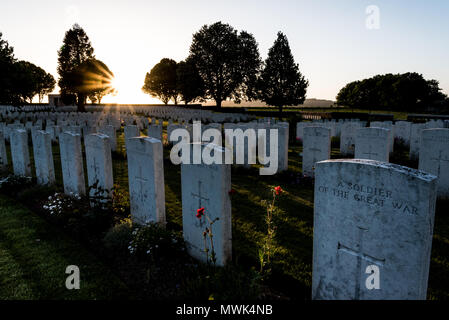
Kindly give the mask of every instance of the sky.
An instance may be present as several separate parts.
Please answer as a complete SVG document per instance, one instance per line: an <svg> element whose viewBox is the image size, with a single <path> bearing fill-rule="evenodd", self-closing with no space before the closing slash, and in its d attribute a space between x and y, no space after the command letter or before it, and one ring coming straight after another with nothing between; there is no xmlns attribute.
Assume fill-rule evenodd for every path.
<svg viewBox="0 0 449 320"><path fill-rule="evenodd" d="M423 74L425 78L438 80L444 93L449 94L449 1L445 0L337 0L315 1L290 0L207 0L129 0L125 1L109 0L0 0L0 32L14 49L16 58L34 63L57 77L57 52L61 45L66 31L75 23L79 23L89 37L95 50L96 58L105 62L114 74L118 95L104 98L103 102L136 103L159 103L141 91L145 75L157 63L165 57L180 61L187 57L193 34L204 25L220 21L228 23L238 30L245 30L253 34L259 44L260 55L264 60L279 31L287 35L293 55L303 74L310 82L306 97L334 100L339 90L349 82L366 78L377 74L415 72Z"/></svg>

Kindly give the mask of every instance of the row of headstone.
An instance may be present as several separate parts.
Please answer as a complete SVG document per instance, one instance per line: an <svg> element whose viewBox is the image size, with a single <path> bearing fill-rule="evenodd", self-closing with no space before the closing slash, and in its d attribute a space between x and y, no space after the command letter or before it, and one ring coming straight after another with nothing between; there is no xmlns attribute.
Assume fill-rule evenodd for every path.
<svg viewBox="0 0 449 320"><path fill-rule="evenodd" d="M213 165L190 165L186 164L181 166L183 225L185 238L191 255L205 261L211 258L205 255L203 233L209 220L220 219L214 226L214 249L218 265L225 265L232 257L231 207L229 192L231 188L231 178L230 165L221 164ZM129 186L131 214L134 222L140 224L152 222L165 224L165 200L163 154L161 140L145 136L141 137L136 134L126 139L127 147ZM100 133L85 135L85 148L87 171L87 184L90 188L90 197L100 197L100 201L111 197L113 181L111 150L108 136ZM82 195L86 194L81 138L81 134L68 131L60 134L60 151L64 192L70 195ZM51 140L50 134L41 130L32 130L32 137L37 180L39 184L53 184L55 180ZM16 129L11 132L11 148L14 174L21 176L31 176L31 167L28 146L28 136L26 130ZM196 215L198 209L203 207L207 216L199 218ZM213 146L213 151L224 155L224 148ZM203 147L210 148L211 144ZM208 243L208 249L212 249Z"/></svg>

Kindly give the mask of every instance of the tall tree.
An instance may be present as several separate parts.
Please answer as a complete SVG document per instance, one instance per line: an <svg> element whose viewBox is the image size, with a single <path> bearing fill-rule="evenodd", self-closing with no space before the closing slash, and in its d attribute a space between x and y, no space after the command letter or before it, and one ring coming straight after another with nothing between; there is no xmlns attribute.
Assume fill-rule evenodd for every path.
<svg viewBox="0 0 449 320"><path fill-rule="evenodd" d="M301 104L305 101L307 87L309 83L304 77L299 70L299 65L295 63L287 38L282 32L278 32L277 37L273 45L269 50L268 56L264 63L264 67L259 80L259 91L260 99L270 106L275 106L279 108L281 114L283 106L293 106Z"/></svg>
<svg viewBox="0 0 449 320"><path fill-rule="evenodd" d="M13 103L14 97L13 91L14 87L12 81L11 75L13 71L14 66L13 65L16 60L14 56L14 52L13 49L6 40L2 39L3 35L0 31L0 104L9 104Z"/></svg>
<svg viewBox="0 0 449 320"><path fill-rule="evenodd" d="M221 107L223 101L229 98L238 103L243 99L251 100L254 96L254 81L258 74L261 62L257 43L252 35L244 31L238 34L236 30L228 24L218 22L211 25L204 25L198 32L194 34L190 50L190 58L196 66L204 84L204 99L215 99L217 107Z"/></svg>
<svg viewBox="0 0 449 320"><path fill-rule="evenodd" d="M91 58L82 63L69 73L66 77L75 92L85 97L89 97L93 101L100 103L102 98L106 95L115 91L115 90L112 86L112 80L114 76L106 64L99 60Z"/></svg>
<svg viewBox="0 0 449 320"><path fill-rule="evenodd" d="M162 101L166 106L170 100L173 99L176 106L178 101L177 78L177 63L173 60L168 58L164 58L152 68L150 72L146 74L144 85L142 88L143 92L150 94L153 97L155 97Z"/></svg>
<svg viewBox="0 0 449 320"><path fill-rule="evenodd" d="M85 111L86 95L84 91L80 91L76 81L73 83L73 71L87 60L95 58L94 54L94 50L88 37L84 30L76 23L71 29L66 32L62 46L58 52L58 66L57 70L60 78L59 79L58 84L61 90L61 95L75 95L77 100L78 111Z"/></svg>
<svg viewBox="0 0 449 320"><path fill-rule="evenodd" d="M204 94L204 84L202 79L194 63L190 60L186 58L186 61L182 61L178 63L177 68L177 89L179 93L181 100L185 102L186 106L190 102L201 99Z"/></svg>
<svg viewBox="0 0 449 320"><path fill-rule="evenodd" d="M54 78L51 74L44 71L43 69L39 68L37 75L37 93L39 100L41 104L44 96L45 95L47 95L53 91L55 87L56 82Z"/></svg>
<svg viewBox="0 0 449 320"><path fill-rule="evenodd" d="M370 110L375 109L398 111L424 111L429 108L432 109L440 109L447 105L447 96L441 92L438 81L424 79L422 75L417 73L407 73L403 74L391 74L377 75L373 77L349 83L338 92L337 99L337 104L354 108L368 109Z"/></svg>

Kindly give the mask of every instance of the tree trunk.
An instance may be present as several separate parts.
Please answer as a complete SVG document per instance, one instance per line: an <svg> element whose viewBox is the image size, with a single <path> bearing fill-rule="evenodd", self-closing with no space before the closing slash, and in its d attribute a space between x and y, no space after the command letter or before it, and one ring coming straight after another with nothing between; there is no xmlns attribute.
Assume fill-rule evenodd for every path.
<svg viewBox="0 0 449 320"><path fill-rule="evenodd" d="M221 100L216 100L216 107L219 109L221 109L222 105L222 100L220 99Z"/></svg>
<svg viewBox="0 0 449 320"><path fill-rule="evenodd" d="M85 106L85 102L86 98L84 94L78 94L77 109L78 112L86 112Z"/></svg>
<svg viewBox="0 0 449 320"><path fill-rule="evenodd" d="M279 117L281 121L282 118L282 114L283 106L281 106L283 105L279 106Z"/></svg>

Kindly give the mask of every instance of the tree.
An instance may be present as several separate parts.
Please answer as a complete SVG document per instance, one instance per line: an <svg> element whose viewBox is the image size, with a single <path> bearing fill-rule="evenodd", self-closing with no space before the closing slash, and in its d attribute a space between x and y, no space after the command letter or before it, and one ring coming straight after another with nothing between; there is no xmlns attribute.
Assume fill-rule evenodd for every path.
<svg viewBox="0 0 449 320"><path fill-rule="evenodd" d="M178 63L176 73L177 71L177 90L180 96L180 99L185 102L186 106L190 102L201 99L204 94L204 84L202 79L194 63L190 60L186 58L186 61L182 61Z"/></svg>
<svg viewBox="0 0 449 320"><path fill-rule="evenodd" d="M65 33L65 35L62 46L58 52L58 66L57 70L60 78L58 84L61 90L61 94L66 96L71 94L76 96L78 108L78 111L85 111L85 105L87 96L85 95L84 91L79 91L78 81L72 82L73 80L74 70L87 60L95 58L94 54L94 50L88 37L84 30L76 23L72 28Z"/></svg>
<svg viewBox="0 0 449 320"><path fill-rule="evenodd" d="M176 61L168 58L164 58L151 69L150 73L147 73L145 78L144 85L142 88L143 92L150 94L153 97L155 97L162 101L166 106L170 100L173 99L176 106L178 100L177 79L177 72L176 74L177 65Z"/></svg>
<svg viewBox="0 0 449 320"><path fill-rule="evenodd" d="M109 93L113 93L115 89L112 87L111 83L114 76L107 66L101 61L93 58L85 61L65 76L67 80L70 83L73 89L78 95L86 98L89 97L93 103L98 101L100 103L102 98Z"/></svg>
<svg viewBox="0 0 449 320"><path fill-rule="evenodd" d="M14 51L7 41L2 38L3 35L0 31L0 104L12 104L15 99L13 94L14 88L12 81L11 75L13 71L14 66L13 66L16 61L14 55Z"/></svg>
<svg viewBox="0 0 449 320"><path fill-rule="evenodd" d="M43 69L27 61L19 61L13 63L9 77L12 84L12 89L11 91L13 98L12 104L17 105L22 105L27 102L31 103L34 97L38 95L41 102L43 95L52 91L55 85L55 81L51 74L46 73Z"/></svg>
<svg viewBox="0 0 449 320"><path fill-rule="evenodd" d="M254 96L255 90L255 80L260 70L261 59L259 55L257 43L252 35L244 31L239 34L234 28L227 24L218 22L209 26L205 25L196 33L194 34L191 46L189 59L193 61L204 83L204 99L214 99L219 109L224 101L229 98L238 103L243 99L251 100Z"/></svg>
<svg viewBox="0 0 449 320"><path fill-rule="evenodd" d="M417 73L406 73L404 74L393 74L377 75L371 78L366 79L349 83L338 92L337 99L337 104L345 106L370 110L375 109L397 111L418 111L428 109L440 109L447 106L447 96L441 92L438 81L424 79L422 75Z"/></svg>
<svg viewBox="0 0 449 320"><path fill-rule="evenodd" d="M301 104L305 101L307 87L309 83L304 77L299 70L299 65L295 63L294 58L291 52L287 38L282 32L278 32L277 37L273 45L270 49L258 82L260 100L271 106L275 106L279 108L279 112L282 113L282 106L295 106Z"/></svg>
<svg viewBox="0 0 449 320"><path fill-rule="evenodd" d="M47 95L54 90L56 82L54 78L51 74L44 71L43 69L39 68L37 75L37 93L39 101L39 103L42 103L43 97L45 95Z"/></svg>

